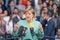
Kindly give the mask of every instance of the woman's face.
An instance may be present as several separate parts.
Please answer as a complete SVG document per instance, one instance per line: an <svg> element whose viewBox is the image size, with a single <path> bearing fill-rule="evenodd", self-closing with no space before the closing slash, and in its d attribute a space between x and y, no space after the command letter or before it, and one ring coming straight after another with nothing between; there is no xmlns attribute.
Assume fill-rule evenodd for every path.
<svg viewBox="0 0 60 40"><path fill-rule="evenodd" d="M47 4L45 3L43 3L43 7L47 7Z"/></svg>
<svg viewBox="0 0 60 40"><path fill-rule="evenodd" d="M42 4L42 0L38 0L38 4Z"/></svg>
<svg viewBox="0 0 60 40"><path fill-rule="evenodd" d="M45 6L44 11L44 12L48 12L48 10Z"/></svg>
<svg viewBox="0 0 60 40"><path fill-rule="evenodd" d="M50 5L54 4L52 3L54 2L50 1Z"/></svg>
<svg viewBox="0 0 60 40"><path fill-rule="evenodd" d="M15 9L14 12L16 15L18 13L18 9Z"/></svg>
<svg viewBox="0 0 60 40"><path fill-rule="evenodd" d="M54 3L53 8L53 9L57 9L57 7Z"/></svg>
<svg viewBox="0 0 60 40"><path fill-rule="evenodd" d="M4 12L5 17L6 16L7 16L8 13L6 9Z"/></svg>
<svg viewBox="0 0 60 40"><path fill-rule="evenodd" d="M28 4L29 7L31 4L29 0L27 4Z"/></svg>
<svg viewBox="0 0 60 40"><path fill-rule="evenodd" d="M26 19L27 21L31 21L33 19L33 15L31 11L29 11L25 13Z"/></svg>
<svg viewBox="0 0 60 40"><path fill-rule="evenodd" d="M12 0L10 3L10 6L14 6L14 2Z"/></svg>
<svg viewBox="0 0 60 40"><path fill-rule="evenodd" d="M19 0L19 3L17 4L22 4L22 0Z"/></svg>
<svg viewBox="0 0 60 40"><path fill-rule="evenodd" d="M57 34L58 35L60 36L60 29L58 29Z"/></svg>

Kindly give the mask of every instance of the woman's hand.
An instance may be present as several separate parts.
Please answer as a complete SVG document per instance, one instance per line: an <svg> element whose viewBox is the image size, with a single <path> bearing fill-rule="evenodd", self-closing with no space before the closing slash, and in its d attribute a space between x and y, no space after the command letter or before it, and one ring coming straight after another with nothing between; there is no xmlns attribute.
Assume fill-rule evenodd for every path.
<svg viewBox="0 0 60 40"><path fill-rule="evenodd" d="M14 31L16 31L18 29L19 25L17 24L15 24L14 27Z"/></svg>
<svg viewBox="0 0 60 40"><path fill-rule="evenodd" d="M43 32L43 28L42 25L39 25L39 28L41 32Z"/></svg>

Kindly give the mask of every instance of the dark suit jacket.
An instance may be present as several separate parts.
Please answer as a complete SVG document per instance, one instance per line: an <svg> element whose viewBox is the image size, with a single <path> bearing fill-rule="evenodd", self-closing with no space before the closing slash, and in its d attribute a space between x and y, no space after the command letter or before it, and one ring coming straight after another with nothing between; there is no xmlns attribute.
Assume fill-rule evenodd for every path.
<svg viewBox="0 0 60 40"><path fill-rule="evenodd" d="M60 15L57 20L57 28L60 28Z"/></svg>
<svg viewBox="0 0 60 40"><path fill-rule="evenodd" d="M11 7L9 7L7 8L8 12L8 16L10 16L12 13ZM14 8L13 7L13 9L14 9Z"/></svg>
<svg viewBox="0 0 60 40"><path fill-rule="evenodd" d="M13 19L13 23L16 24L19 20L17 16Z"/></svg>
<svg viewBox="0 0 60 40"><path fill-rule="evenodd" d="M8 16L12 15L11 14L11 8L9 6L7 10L8 10Z"/></svg>
<svg viewBox="0 0 60 40"><path fill-rule="evenodd" d="M51 18L47 23L45 26L44 31L44 35L46 36L50 36L54 37L55 35L55 23L53 19ZM49 39L50 40L54 40L54 38L45 37L44 40Z"/></svg>
<svg viewBox="0 0 60 40"><path fill-rule="evenodd" d="M47 20L42 18L43 17L36 17L36 21L39 21L42 25L43 29L44 29L47 22Z"/></svg>

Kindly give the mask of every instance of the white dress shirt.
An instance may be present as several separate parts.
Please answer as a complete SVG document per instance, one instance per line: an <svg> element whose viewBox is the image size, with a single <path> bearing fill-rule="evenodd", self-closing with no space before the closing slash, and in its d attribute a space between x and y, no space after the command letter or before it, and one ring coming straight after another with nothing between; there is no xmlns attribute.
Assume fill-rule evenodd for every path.
<svg viewBox="0 0 60 40"><path fill-rule="evenodd" d="M8 33L12 32L11 33L14 31L13 30L13 21L11 19L7 25L6 23L6 32ZM11 32L9 32L9 31L10 31Z"/></svg>

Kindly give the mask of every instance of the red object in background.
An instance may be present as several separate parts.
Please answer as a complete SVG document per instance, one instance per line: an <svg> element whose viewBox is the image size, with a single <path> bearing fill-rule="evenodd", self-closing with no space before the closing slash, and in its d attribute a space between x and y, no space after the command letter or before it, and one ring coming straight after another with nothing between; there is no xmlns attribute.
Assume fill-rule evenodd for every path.
<svg viewBox="0 0 60 40"><path fill-rule="evenodd" d="M27 6L27 1L29 0L22 0L22 4L26 6Z"/></svg>

